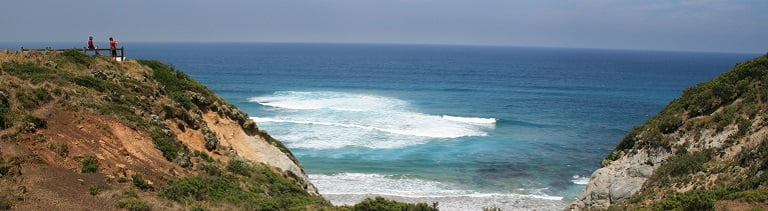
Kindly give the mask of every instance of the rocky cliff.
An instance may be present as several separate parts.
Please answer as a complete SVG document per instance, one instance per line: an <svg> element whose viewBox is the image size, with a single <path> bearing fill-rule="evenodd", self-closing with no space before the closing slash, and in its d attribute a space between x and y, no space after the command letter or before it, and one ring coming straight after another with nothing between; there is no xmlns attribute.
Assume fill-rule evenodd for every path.
<svg viewBox="0 0 768 211"><path fill-rule="evenodd" d="M134 210L161 209L285 209L329 206L309 181L300 164L287 148L256 125L247 115L180 71L156 61L131 60L118 63L105 57L92 57L76 51L54 52L29 52L3 51L0 55L0 209L39 210L49 209L104 210L123 208Z"/></svg>
<svg viewBox="0 0 768 211"><path fill-rule="evenodd" d="M685 89L681 97L672 101L658 114L640 126L634 127L601 163L602 167L593 173L584 191L567 209L604 209L608 208L633 209L642 207L665 210L671 209L695 210L768 208L768 112L768 54L739 64L714 79Z"/></svg>

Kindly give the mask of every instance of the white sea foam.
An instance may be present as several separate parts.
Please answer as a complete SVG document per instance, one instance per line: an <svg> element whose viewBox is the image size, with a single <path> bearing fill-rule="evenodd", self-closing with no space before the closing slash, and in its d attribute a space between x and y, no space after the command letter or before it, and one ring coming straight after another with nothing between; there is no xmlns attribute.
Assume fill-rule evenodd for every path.
<svg viewBox="0 0 768 211"><path fill-rule="evenodd" d="M496 119L494 118L486 118L466 117L461 117L445 115L442 115L442 118L448 120L460 122L477 124L481 124L492 125L496 123Z"/></svg>
<svg viewBox="0 0 768 211"><path fill-rule="evenodd" d="M590 178L588 177L583 177L578 175L574 175L572 178L571 182L575 183L573 184L583 185L587 185L589 181Z"/></svg>
<svg viewBox="0 0 768 211"><path fill-rule="evenodd" d="M445 140L469 136L487 136L496 119L491 118L482 118L433 115L412 111L405 101L387 97L336 92L277 92L272 95L251 98L250 101L285 110L278 110L278 115L259 117L252 117L256 122L269 129L272 135L278 138L290 147L297 148L326 149L349 147L382 148L397 148L426 143L430 141ZM269 128L269 124L283 124L279 127Z"/></svg>
<svg viewBox="0 0 768 211"><path fill-rule="evenodd" d="M298 120L284 120L269 118L252 117L253 120L257 122L280 122L284 123L307 124L316 125L333 126L353 128L357 128L361 129L378 131L396 134L413 136L435 138L456 138L466 136L485 136L488 134L484 132L466 131L461 131L457 133L446 131L432 130L434 131L420 131L421 128L405 129L391 129L360 125L329 122L300 121Z"/></svg>
<svg viewBox="0 0 768 211"><path fill-rule="evenodd" d="M562 197L548 195L540 193L485 193L455 188L454 185L438 182L400 176L354 173L342 173L331 175L325 175L313 174L309 175L311 181L318 188L320 193L336 205L347 205L354 204L368 197L379 196L410 202L439 202L440 210L463 210L494 206L499 207L505 210L523 207L545 209L561 208L563 204Z"/></svg>
<svg viewBox="0 0 768 211"><path fill-rule="evenodd" d="M304 92L282 91L269 96L254 97L249 99L250 102L255 102L265 106L287 109L304 110L330 109L348 111L358 111L379 110L402 106L406 103L401 100L370 95L354 94L335 92Z"/></svg>

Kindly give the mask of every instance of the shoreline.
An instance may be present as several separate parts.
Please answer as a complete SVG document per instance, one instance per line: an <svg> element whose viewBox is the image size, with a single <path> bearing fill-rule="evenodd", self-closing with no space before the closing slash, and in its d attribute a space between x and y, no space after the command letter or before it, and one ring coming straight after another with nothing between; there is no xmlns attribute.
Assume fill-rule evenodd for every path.
<svg viewBox="0 0 768 211"><path fill-rule="evenodd" d="M321 192L322 196L336 206L345 205L353 205L362 201L367 198L374 198L379 196L391 200L409 203L427 203L428 205L437 202L440 210L450 211L455 210L481 210L484 208L500 208L503 210L561 210L569 203L561 199L557 200L540 198L540 197L528 195L504 194L492 194L473 196L466 195L462 196L402 196L382 194L325 194Z"/></svg>

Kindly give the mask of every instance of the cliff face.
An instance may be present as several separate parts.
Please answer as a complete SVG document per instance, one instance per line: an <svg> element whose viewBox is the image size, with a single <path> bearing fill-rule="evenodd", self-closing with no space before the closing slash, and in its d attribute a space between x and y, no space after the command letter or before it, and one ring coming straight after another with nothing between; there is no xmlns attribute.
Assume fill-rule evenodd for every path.
<svg viewBox="0 0 768 211"><path fill-rule="evenodd" d="M651 118L645 123L632 129L611 153L601 163L602 167L593 173L583 193L570 205L568 209L603 209L611 207L629 208L646 207L657 209L669 209L704 210L718 208L736 208L743 209L768 206L768 148L768 54L742 63L713 80L685 89L681 97L673 101L657 115Z"/></svg>
<svg viewBox="0 0 768 211"><path fill-rule="evenodd" d="M105 57L92 57L72 50L61 53L21 52L4 51L0 56L0 210L10 208L23 210L62 209L84 209L107 210L118 208L134 208L185 209L195 207L214 209L244 208L249 209L281 209L330 205L321 198L296 159L281 143L259 129L245 114L181 72L156 61L136 61L114 62Z"/></svg>

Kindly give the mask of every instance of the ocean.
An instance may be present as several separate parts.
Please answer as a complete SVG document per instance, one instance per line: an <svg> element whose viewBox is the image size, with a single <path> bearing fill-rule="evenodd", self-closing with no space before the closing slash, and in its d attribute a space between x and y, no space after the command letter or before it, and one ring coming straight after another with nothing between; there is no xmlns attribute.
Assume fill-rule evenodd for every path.
<svg viewBox="0 0 768 211"><path fill-rule="evenodd" d="M156 59L181 69L248 114L259 126L287 145L301 162L320 193L335 204L353 204L367 197L380 196L411 202L438 202L442 210L478 210L484 207L497 207L507 210L559 210L576 198L599 163L633 125L639 125L662 109L669 101L679 96L684 88L710 79L757 54L714 53L473 46L345 44L277 43L138 43L122 42L128 58ZM0 48L18 49L17 43L3 43ZM76 43L53 43L53 47L80 46ZM46 43L30 43L25 48L45 47Z"/></svg>

